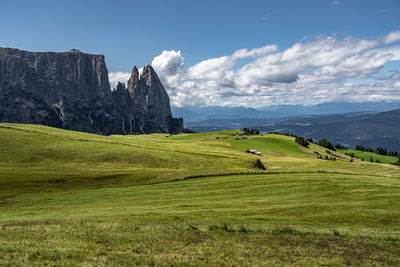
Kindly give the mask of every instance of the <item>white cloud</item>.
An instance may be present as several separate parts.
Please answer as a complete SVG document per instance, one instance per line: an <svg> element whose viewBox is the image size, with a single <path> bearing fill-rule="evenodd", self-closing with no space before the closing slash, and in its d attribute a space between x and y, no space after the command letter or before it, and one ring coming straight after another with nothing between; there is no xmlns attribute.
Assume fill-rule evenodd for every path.
<svg viewBox="0 0 400 267"><path fill-rule="evenodd" d="M127 84L128 79L129 80L131 73L127 72L117 71L118 72L113 72L109 73L109 81L111 89L112 90L114 90L119 82L121 82Z"/></svg>
<svg viewBox="0 0 400 267"><path fill-rule="evenodd" d="M176 75L183 68L184 64L184 59L181 55L181 51L178 51L172 50L170 51L164 51L158 56L153 59L152 64L151 64L156 71L162 75L166 75L171 76Z"/></svg>
<svg viewBox="0 0 400 267"><path fill-rule="evenodd" d="M181 93L176 92L174 89L180 86L179 83L183 74L184 60L182 56L180 51L170 50L172 51L164 51L158 56L153 59L152 65L159 77L167 91L174 105L180 105L178 100Z"/></svg>
<svg viewBox="0 0 400 267"><path fill-rule="evenodd" d="M391 46L393 47L389 47L374 49L368 50L366 53L367 55L375 53L380 56L385 55L391 56L390 59L390 61L400 60L400 46Z"/></svg>
<svg viewBox="0 0 400 267"><path fill-rule="evenodd" d="M275 104L315 104L334 101L361 102L367 101L400 100L400 85L396 76L378 75L387 62L400 59L400 46L389 45L397 38L398 31L376 38L365 40L350 36L342 39L329 36L317 36L309 41L297 43L281 52L276 45L268 45L263 47L251 49L239 49L230 55L207 59L190 66L184 66L184 59L180 51L164 51L153 60L152 64L170 95L171 103L176 106L211 105L252 106L257 107Z"/></svg>
<svg viewBox="0 0 400 267"><path fill-rule="evenodd" d="M399 41L400 39L400 31L396 31L392 32L388 34L384 37L383 42L386 44L388 44Z"/></svg>

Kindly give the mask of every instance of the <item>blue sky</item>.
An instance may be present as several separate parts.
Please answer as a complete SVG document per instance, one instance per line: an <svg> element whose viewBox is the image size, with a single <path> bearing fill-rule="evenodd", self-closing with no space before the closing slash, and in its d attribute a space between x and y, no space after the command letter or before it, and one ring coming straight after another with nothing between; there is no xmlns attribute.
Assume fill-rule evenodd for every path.
<svg viewBox="0 0 400 267"><path fill-rule="evenodd" d="M105 55L109 73L121 72L120 78L125 80L133 65L142 66L154 62L175 105L195 105L196 101L187 96L195 91L210 90L202 95L197 95L200 104L209 105L237 105L265 97L256 104L260 106L278 102L285 104L303 100L288 99L288 95L295 93L299 81L305 81L311 71L318 72L319 64L309 64L290 71L278 79L258 76L251 81L246 77L237 78L246 71L242 68L249 63L255 63L246 70L260 67L266 71L275 71L255 62L270 55L269 50L260 54L240 57L228 62L222 62L223 79L227 78L224 84L217 84L222 76L202 77L201 65L207 69L210 58L213 65L218 58L232 55L241 48L249 50L269 46L275 46L274 53L283 53L297 44L301 44L314 43L322 38L333 38L338 42L337 46L332 44L332 49L341 49L341 41L347 38L353 38L349 45L358 40L377 40L389 34L400 30L400 1L373 1L329 0L297 1L282 0L272 1L251 0L244 1L83 1L37 1L0 0L0 47L12 47L33 51L65 51L75 48L85 52ZM357 74L340 77L334 81L345 87L349 81L357 86L364 81L376 80L377 76L388 76L400 71L397 56L393 54L392 58L373 67L374 71L364 70ZM359 54L347 54L336 62L328 62L329 67L352 57L367 53L369 49L387 48L390 54L395 52L391 48L399 45L396 38L394 42L380 42L360 50ZM380 97L365 97L363 101L374 101L387 100L389 96L384 94ZM308 104L334 100L333 98L316 98ZM396 80L388 90L393 95L397 91ZM153 61L164 52L171 52L157 61ZM271 64L271 58L263 60L265 64ZM371 95L375 95L370 87L366 92ZM251 86L242 79L254 82ZM219 96L207 101L214 94ZM282 64L274 61L275 67ZM275 91L284 92L278 96ZM342 95L350 92L340 91ZM172 70L170 66L179 68ZM372 63L363 61L366 65ZM194 70L200 71L194 75Z"/></svg>

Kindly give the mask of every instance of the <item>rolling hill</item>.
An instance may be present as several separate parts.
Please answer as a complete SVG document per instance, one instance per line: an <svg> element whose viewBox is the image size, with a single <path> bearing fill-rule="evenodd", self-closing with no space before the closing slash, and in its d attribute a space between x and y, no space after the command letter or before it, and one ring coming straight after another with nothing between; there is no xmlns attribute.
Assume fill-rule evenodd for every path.
<svg viewBox="0 0 400 267"><path fill-rule="evenodd" d="M291 137L273 134L242 137L240 130L205 133L170 135L161 134L104 136L63 130L38 125L0 124L0 265L76 265L97 266L150 265L239 265L243 266L258 265L364 265L400 265L400 175L399 166L372 163L351 158L337 151L330 151L311 143L310 149L301 147ZM265 171L253 166L258 158L267 167ZM246 153L247 148L261 151L262 156ZM326 156L332 160L319 159Z"/></svg>
<svg viewBox="0 0 400 267"><path fill-rule="evenodd" d="M400 126L400 109L390 111L372 114L366 114L355 116L347 116L338 114L323 116L313 117L297 118L283 121L262 126L255 126L261 130L275 132L288 132L318 140L324 138L328 139L335 144L339 143L350 146L354 146L358 144L371 147L384 147L390 150L400 150L400 138L399 134Z"/></svg>

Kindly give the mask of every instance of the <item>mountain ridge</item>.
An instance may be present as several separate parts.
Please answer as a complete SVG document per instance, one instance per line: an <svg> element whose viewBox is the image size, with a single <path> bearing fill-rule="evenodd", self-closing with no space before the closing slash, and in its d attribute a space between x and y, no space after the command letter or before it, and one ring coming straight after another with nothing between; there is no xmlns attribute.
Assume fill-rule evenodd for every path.
<svg viewBox="0 0 400 267"><path fill-rule="evenodd" d="M174 115L179 117L183 117L186 122L196 122L213 119L241 119L250 118L263 119L267 118L272 119L277 119L309 115L343 114L348 113L363 112L380 112L392 110L400 108L400 102L372 102L360 103L338 102L328 102L320 104L307 106L301 105L274 105L262 107L246 107L242 106L238 107L211 106L205 107L190 106L176 107L172 106L172 110Z"/></svg>
<svg viewBox="0 0 400 267"><path fill-rule="evenodd" d="M306 117L286 120L266 126L253 126L263 131L273 132L277 131L283 133L287 132L306 137L310 137L316 140L324 138L328 139L334 143L339 143L348 146L362 145L372 147L384 147L391 150L400 150L400 138L398 134L400 127L400 109L376 113L353 116L350 117L336 114L317 117Z"/></svg>
<svg viewBox="0 0 400 267"><path fill-rule="evenodd" d="M111 91L108 76L108 72L103 55L86 54L76 49L65 52L32 52L11 48L0 48L0 122L41 124L66 129L107 135L112 134L125 134L162 132L175 133L183 131L183 120L173 118L170 109L169 98L154 69L150 66L145 67L140 78L131 80L129 91L124 92L122 86L118 92ZM123 109L117 105L122 103L126 104Z"/></svg>

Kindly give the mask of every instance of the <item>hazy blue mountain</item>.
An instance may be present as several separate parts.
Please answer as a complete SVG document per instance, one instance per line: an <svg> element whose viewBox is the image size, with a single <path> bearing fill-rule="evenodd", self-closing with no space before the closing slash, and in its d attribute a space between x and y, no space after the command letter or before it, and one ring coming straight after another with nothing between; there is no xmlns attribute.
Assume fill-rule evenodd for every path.
<svg viewBox="0 0 400 267"><path fill-rule="evenodd" d="M299 105L281 105L271 106L260 108L260 110L266 111L270 111L278 113L285 114L292 116L299 115L307 115L328 114L351 113L363 111L387 111L396 109L400 109L400 102L380 102L358 103L345 103L332 102L330 103L324 103L316 105L309 106Z"/></svg>
<svg viewBox="0 0 400 267"><path fill-rule="evenodd" d="M210 119L194 122L189 122L185 123L186 127L198 132L205 132L225 130L232 129L240 129L245 127L249 128L257 126L268 126L276 124L283 121L290 120L294 120L298 119L301 120L305 118L317 118L322 117L327 115L321 114L323 115L315 115L297 116L277 118L252 118L230 119ZM339 114L339 117L352 117L367 114L374 113L372 112L353 112L349 113ZM330 113L329 117L335 117L336 115Z"/></svg>
<svg viewBox="0 0 400 267"><path fill-rule="evenodd" d="M276 123L265 125L253 126L263 131L272 132L276 131L284 133L293 133L307 138L310 137L316 140L327 138L332 142L352 146L359 144L364 146L379 147L385 147L391 150L395 150L400 151L400 109L377 113L353 116L336 114L332 115L318 116L312 116L301 118L297 118L286 120Z"/></svg>
<svg viewBox="0 0 400 267"><path fill-rule="evenodd" d="M202 132L217 131L221 130L236 129L240 129L246 127L248 128L257 125L266 125L279 122L289 118L284 118L280 119L276 118L243 118L241 119L212 119L204 120L197 122L189 122L185 123L185 127L189 128L195 131Z"/></svg>
<svg viewBox="0 0 400 267"><path fill-rule="evenodd" d="M258 118L262 119L267 118L284 118L297 116L329 114L350 113L372 111L386 111L400 108L400 102L372 102L370 103L325 103L311 106L297 105L275 105L258 108L246 107L223 107L219 106L201 107L194 107L190 106L180 107L172 107L172 112L175 117L183 117L186 123L192 122L196 122L213 119L235 119Z"/></svg>
<svg viewBox="0 0 400 267"><path fill-rule="evenodd" d="M265 111L260 109L243 107L223 107L219 106L199 107L187 107L172 107L172 113L176 116L184 118L185 122L194 122L206 120L211 119L232 119L255 118L278 118L286 115L276 112L270 111Z"/></svg>

